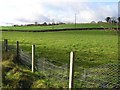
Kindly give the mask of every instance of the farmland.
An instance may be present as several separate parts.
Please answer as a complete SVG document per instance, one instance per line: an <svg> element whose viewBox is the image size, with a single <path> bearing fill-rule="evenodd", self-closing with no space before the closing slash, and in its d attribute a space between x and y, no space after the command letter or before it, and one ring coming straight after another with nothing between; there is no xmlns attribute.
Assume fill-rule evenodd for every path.
<svg viewBox="0 0 120 90"><path fill-rule="evenodd" d="M106 70L106 68L107 66L104 67L103 65L110 64L114 64L118 62L118 35L116 31L112 30L79 30L73 31L75 30L71 31L67 31L51 32L17 32L3 31L2 34L2 39L8 39L8 45L16 45L16 41L19 41L20 43L20 49L21 49L25 52L29 53L31 56L31 48L32 44L35 44L36 50L35 48L36 58L45 58L50 62L57 66L61 66L61 67L66 64L69 64L69 55L71 51L74 51L75 53L75 82L74 84L76 88L80 87L81 88L87 87L87 88L100 86L103 82L101 81L99 85L99 82L95 82L95 80L101 80L103 77L103 80L112 83L116 82L116 78L114 81L114 78L112 79L107 80L107 76L111 78L114 73L116 73L116 69L109 75ZM31 81L36 83L35 84L34 87L39 87L37 88L45 87L68 87L68 83L67 85L68 80L64 80L64 83L62 84L63 81L62 81L58 79L56 80L54 75L53 74L52 78L47 78L45 79L43 78L39 80L39 78L37 77L34 78L38 81ZM86 77L92 81L87 80L89 81L83 79L83 82L78 80L82 80L81 76L84 74L84 70L88 71L88 73L93 77ZM11 81L12 76L9 76L9 71L6 79L6 80L10 79ZM99 76L99 73L103 73L104 71L105 75L103 75ZM48 76L51 72L52 71L47 71ZM36 75L36 73L41 73L41 70L40 72L36 72L35 74ZM28 76L31 72L30 73L26 72ZM26 80L27 84L29 81L30 80ZM113 87L108 85L107 87ZM97 69L98 66L102 66L98 68ZM90 69L88 68L94 68L92 69L88 70ZM17 77L20 76L19 73ZM24 67L23 72L24 70L26 70ZM52 70L55 71L55 68ZM92 83L94 85L92 86L91 85ZM46 85L45 83L47 83L47 86ZM111 70L108 71L111 72ZM39 74L41 75L40 77L43 75ZM29 77L32 78L32 77L33 76ZM20 80L19 78L18 82ZM39 82L39 83L36 82L40 81ZM90 86L89 84L87 83L90 83ZM67 74L63 75L64 76ZM38 74L37 75L38 76L39 76ZM86 81L86 85L85 83ZM42 83L42 87L41 85Z"/></svg>
<svg viewBox="0 0 120 90"><path fill-rule="evenodd" d="M3 25L2 30L48 30L61 29L65 29L78 28L117 28L117 25L108 23L92 23L94 24L90 23L84 23L86 24L82 23L84 24L76 24L76 26L75 28L75 24L62 24L58 25L44 26L4 26Z"/></svg>
<svg viewBox="0 0 120 90"><path fill-rule="evenodd" d="M16 44L16 41L19 41L21 49L22 49L31 53L31 45L34 44L36 45L36 56L48 58L51 62L57 63L58 62L68 63L69 61L69 55L70 51L75 51L76 53L76 66L84 67L89 68L87 67L92 67L103 64L108 63L112 63L116 62L117 58L117 49L118 49L117 45L118 41L117 34L115 31L106 30L108 31L98 30L93 30L91 31L88 30L84 31L71 31L53 32L41 32L37 33L29 32L2 32L2 38L5 39L9 39L9 44Z"/></svg>
<svg viewBox="0 0 120 90"><path fill-rule="evenodd" d="M90 88L91 90L95 88L106 89L120 89L120 51L119 47L120 45L119 41L120 37L120 12L119 14L120 6L120 2L115 1L113 2L102 2L98 1L86 2L82 2L79 0L56 0L58 1L52 0L43 0L45 1L35 0L26 1L21 0L17 1L18 0L13 0L9 3L3 1L0 6L1 11L0 24L0 38L1 50L0 48L1 53L0 60L1 58L0 64L1 68L0 73L0 88L4 90L9 88L20 89L24 88L37 89L53 90L58 88L68 90L85 89Z"/></svg>

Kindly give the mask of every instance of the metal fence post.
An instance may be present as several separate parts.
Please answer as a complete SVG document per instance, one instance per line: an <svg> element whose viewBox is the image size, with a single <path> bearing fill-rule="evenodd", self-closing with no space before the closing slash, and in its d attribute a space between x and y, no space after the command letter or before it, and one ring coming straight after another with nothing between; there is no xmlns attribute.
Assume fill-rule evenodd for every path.
<svg viewBox="0 0 120 90"><path fill-rule="evenodd" d="M74 53L72 51L70 54L70 65L69 78L69 89L71 90L74 86Z"/></svg>
<svg viewBox="0 0 120 90"><path fill-rule="evenodd" d="M5 50L7 53L8 49L8 40L6 39L4 39L4 44Z"/></svg>
<svg viewBox="0 0 120 90"><path fill-rule="evenodd" d="M34 72L35 67L34 63L35 65L35 45L32 45L32 72Z"/></svg>
<svg viewBox="0 0 120 90"><path fill-rule="evenodd" d="M17 41L16 50L16 55L18 61L19 59L19 41Z"/></svg>

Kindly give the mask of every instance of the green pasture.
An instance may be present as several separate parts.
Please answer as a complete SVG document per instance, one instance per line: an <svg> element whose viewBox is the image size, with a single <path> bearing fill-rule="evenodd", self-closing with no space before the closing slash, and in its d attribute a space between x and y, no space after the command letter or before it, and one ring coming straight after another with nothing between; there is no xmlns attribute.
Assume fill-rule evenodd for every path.
<svg viewBox="0 0 120 90"><path fill-rule="evenodd" d="M69 55L71 51L74 51L75 53L75 66L77 69L82 67L86 68L93 67L104 64L113 63L117 62L118 50L118 38L117 33L116 31L106 30L85 30L79 31L70 31L52 32L2 32L2 39L8 39L9 41L9 45L16 44L16 40L20 42L20 48L30 53L31 55L31 48L32 44L35 44L36 46L36 57L41 58L45 58L55 64L61 65L60 64L60 63L64 63L65 64L69 63Z"/></svg>
<svg viewBox="0 0 120 90"><path fill-rule="evenodd" d="M12 26L2 26L2 30L48 30L61 29L75 28L117 28L117 25L108 23L84 23L80 24L76 24L76 27L75 24L63 24L59 25L45 26L14 26L16 27Z"/></svg>

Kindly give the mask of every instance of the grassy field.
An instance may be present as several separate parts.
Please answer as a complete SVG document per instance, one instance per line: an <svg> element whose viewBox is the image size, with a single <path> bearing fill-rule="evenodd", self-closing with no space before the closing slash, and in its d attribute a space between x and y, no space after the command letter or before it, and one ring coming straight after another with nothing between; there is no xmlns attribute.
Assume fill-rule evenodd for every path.
<svg viewBox="0 0 120 90"><path fill-rule="evenodd" d="M62 29L75 28L75 24L63 24L61 25L47 26L15 26L17 27L11 26L4 26L3 25L2 30L49 30L58 29ZM96 23L94 24L90 23L87 23L83 24L76 24L76 28L116 28L117 26L113 24L105 23Z"/></svg>
<svg viewBox="0 0 120 90"><path fill-rule="evenodd" d="M17 40L18 41L20 42L20 47L22 50L31 54L31 48L32 44L36 44L36 57L39 58L45 58L51 62L56 65L61 66L61 63L65 64L69 64L69 57L70 51L74 51L75 53L75 72L74 79L75 77L75 82L74 84L76 88L83 88L87 87L88 88L92 87L93 88L97 87L98 88L102 83L97 82L95 81L102 80L107 81L110 83L114 83L116 79L116 72L113 66L113 70L114 71L105 69L110 67L108 66L103 67L104 65L112 63L117 63L118 61L118 35L116 31L110 30L79 30L77 31L70 31L50 32L2 32L2 39L8 39L9 41L8 45L15 45ZM41 88L46 87L44 88L53 87L58 87L56 88L63 87L68 87L68 83L64 82L64 84L60 82L58 83L56 79L55 80L53 75L52 79L48 79L43 78L44 74L41 73L43 72L36 72L32 74L31 71L29 71L22 66L22 68L18 66L13 67L10 60L9 63L6 61L2 63L4 64L5 68L9 66L6 65L8 65L13 68L10 72L6 72L4 76L7 81L12 80L6 84L11 86L4 86L6 87L19 87L18 83L22 80L23 81L29 84L28 86L36 88ZM84 73L84 70L88 71L88 72L91 77L87 77L88 81L86 82L78 81L82 79L81 77ZM108 77L112 77L109 81L107 79ZM33 84L32 85L28 82L33 82ZM21 75L25 76L24 79L21 76ZM10 73L14 71L17 73ZM99 76L100 72L102 74ZM29 78L25 78L28 77L29 75ZM11 57L12 56L8 55L9 56ZM111 86L110 86L108 87L113 87ZM23 74L26 73L25 75ZM15 78L12 77L17 77Z"/></svg>
<svg viewBox="0 0 120 90"><path fill-rule="evenodd" d="M29 52L31 55L31 45L34 44L36 45L36 56L39 57L44 57L56 64L58 63L56 62L68 63L69 61L69 55L70 51L75 51L76 55L75 60L76 66L83 67L87 68L97 66L102 64L113 63L117 61L118 47L118 37L116 32L114 31L106 30L108 31L97 30L93 30L91 31L87 30L85 31L70 31L52 32L41 32L37 33L29 32L2 32L2 39L7 39L9 40L9 44L15 44L17 40L20 41L20 45L21 49L22 49Z"/></svg>

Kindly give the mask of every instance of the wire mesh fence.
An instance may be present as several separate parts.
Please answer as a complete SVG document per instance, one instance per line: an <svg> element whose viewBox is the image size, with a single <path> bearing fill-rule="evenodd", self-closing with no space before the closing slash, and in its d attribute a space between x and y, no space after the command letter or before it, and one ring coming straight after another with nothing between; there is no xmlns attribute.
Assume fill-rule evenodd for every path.
<svg viewBox="0 0 120 90"><path fill-rule="evenodd" d="M118 82L119 82L118 75L118 64L108 64L104 65L92 68L86 69L83 70L83 74L82 72L80 79L79 77L79 83L80 81L81 85L80 87L87 88L116 88L120 87L119 85L120 85Z"/></svg>
<svg viewBox="0 0 120 90"><path fill-rule="evenodd" d="M48 61L46 58L36 58L35 61L35 70L42 72L45 76L47 78L52 79L50 80L55 79L53 80L60 83L61 81L61 83L64 82L68 83L68 66L66 65L61 66L57 66ZM27 67L31 67L31 63L32 63L31 59L32 59L30 54L26 53L22 51L21 50L19 54L20 56L20 60L22 61L19 61L23 64L29 66Z"/></svg>
<svg viewBox="0 0 120 90"><path fill-rule="evenodd" d="M43 73L47 79L55 81L57 83L64 83L64 84L64 87L68 87L69 86L65 86L66 85L68 85L68 65L60 62L58 63L61 63L62 66L58 66L52 63L46 58L44 58L36 57L35 60L35 70L39 72L39 71ZM30 68L28 69L31 69L32 65L32 54L31 56L30 51L28 52L29 51L25 51L21 48L19 48L19 62L24 65ZM17 53L15 52L17 52L17 48L16 45L12 45L8 44L7 46L7 50L9 53L9 51ZM5 50L4 44L3 42L3 47Z"/></svg>
<svg viewBox="0 0 120 90"><path fill-rule="evenodd" d="M98 66L91 68L79 68L78 72L74 71L74 87L77 88L120 88L119 71L120 66L119 63L114 64L110 63L112 64L107 64ZM35 60L35 70L38 71L42 72L45 76L45 78L46 78L57 83L63 83L65 87L67 87L68 89L69 69L69 64L65 64L61 62L58 62L62 64L59 66L52 63L48 58L42 57L36 57ZM32 61L32 57L30 53L30 52L23 51L21 47L19 50L19 56L21 64L28 66L31 70ZM16 52L17 50L16 45L8 45L8 51L11 51ZM61 87L63 87L62 85Z"/></svg>

